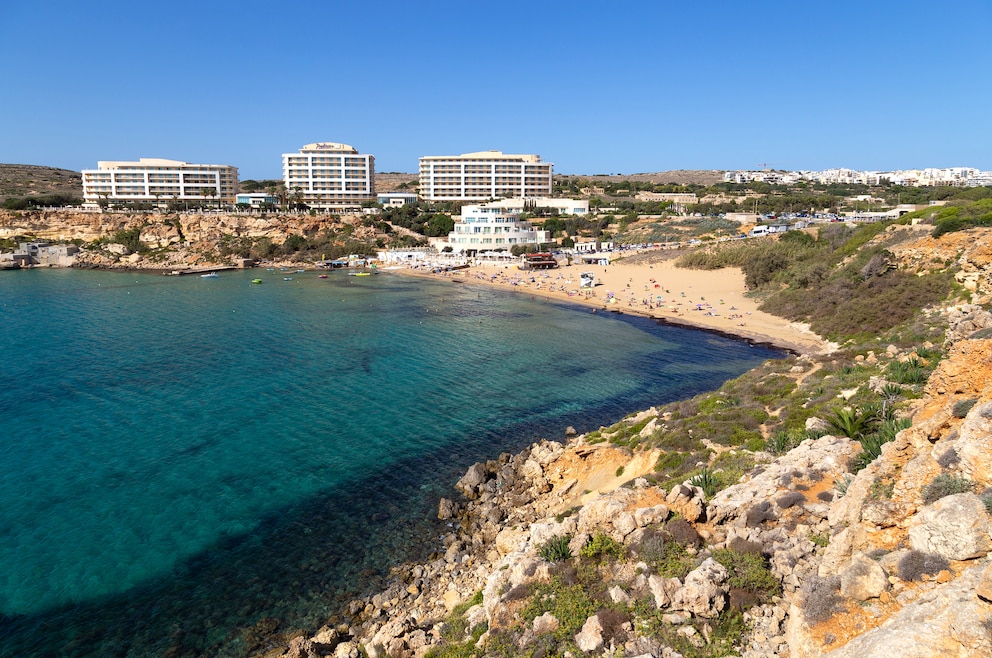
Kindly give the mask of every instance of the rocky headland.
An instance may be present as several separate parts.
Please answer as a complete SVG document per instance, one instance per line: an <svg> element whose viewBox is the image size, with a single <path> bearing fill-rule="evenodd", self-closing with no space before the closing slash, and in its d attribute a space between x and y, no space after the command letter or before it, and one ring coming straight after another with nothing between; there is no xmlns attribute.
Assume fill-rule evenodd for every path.
<svg viewBox="0 0 992 658"><path fill-rule="evenodd" d="M736 483L709 497L693 480L663 488L648 476L658 454L628 450L581 435L564 441L539 441L523 452L474 465L455 485L458 495L441 501L438 517L451 523L431 562L397 567L390 588L354 602L342 616L310 636L301 634L266 655L392 658L432 655L570 655L798 657L840 656L971 656L992 655L992 341L981 336L992 324L992 316L975 305L949 310L948 351L913 404L912 425L883 446L881 456L854 474L851 464L863 448L854 439L829 434L804 441L782 456L759 455L757 464ZM664 418L653 408L623 421L645 433ZM818 367L810 358L799 358L791 369L799 377ZM891 350L888 359L908 359L911 355Z"/></svg>

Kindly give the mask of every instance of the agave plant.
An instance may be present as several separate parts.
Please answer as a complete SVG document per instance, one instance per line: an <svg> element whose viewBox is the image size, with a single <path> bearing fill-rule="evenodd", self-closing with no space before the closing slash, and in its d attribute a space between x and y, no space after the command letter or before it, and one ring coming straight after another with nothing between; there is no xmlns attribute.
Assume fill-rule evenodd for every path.
<svg viewBox="0 0 992 658"><path fill-rule="evenodd" d="M831 414L826 418L829 428L836 433L854 439L859 439L869 431L874 421L874 416L870 410L866 412L864 408L851 409L847 408L842 408Z"/></svg>
<svg viewBox="0 0 992 658"><path fill-rule="evenodd" d="M710 498L718 491L718 482L714 474L708 469L704 468L690 479L689 483L694 486L701 488L706 496Z"/></svg>

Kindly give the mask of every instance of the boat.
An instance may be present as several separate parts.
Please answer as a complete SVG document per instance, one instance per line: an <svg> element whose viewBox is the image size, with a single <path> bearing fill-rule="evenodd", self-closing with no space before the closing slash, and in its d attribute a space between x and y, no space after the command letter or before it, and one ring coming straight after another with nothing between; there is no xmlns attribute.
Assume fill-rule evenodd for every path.
<svg viewBox="0 0 992 658"><path fill-rule="evenodd" d="M260 284L262 283L262 279L256 278L257 279L252 279L251 282L253 284Z"/></svg>
<svg viewBox="0 0 992 658"><path fill-rule="evenodd" d="M319 280L320 279L327 279L328 277L329 276L325 274L322 274L318 275Z"/></svg>
<svg viewBox="0 0 992 658"><path fill-rule="evenodd" d="M305 273L306 270L304 269L297 269L296 272L299 273Z"/></svg>
<svg viewBox="0 0 992 658"><path fill-rule="evenodd" d="M219 278L219 274L215 272L208 272L210 273L200 274L201 278Z"/></svg>
<svg viewBox="0 0 992 658"><path fill-rule="evenodd" d="M283 280L286 281L291 281L293 280L292 277L283 277Z"/></svg>
<svg viewBox="0 0 992 658"><path fill-rule="evenodd" d="M363 272L349 271L348 274L350 276L369 276L372 275L368 272Z"/></svg>

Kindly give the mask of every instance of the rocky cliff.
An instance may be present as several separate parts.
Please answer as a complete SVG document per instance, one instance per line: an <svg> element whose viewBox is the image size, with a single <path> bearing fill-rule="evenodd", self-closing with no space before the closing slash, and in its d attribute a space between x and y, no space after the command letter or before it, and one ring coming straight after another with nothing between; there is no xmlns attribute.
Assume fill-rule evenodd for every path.
<svg viewBox="0 0 992 658"><path fill-rule="evenodd" d="M992 316L976 305L944 310L949 327L946 353L910 410L913 423L884 445L881 456L859 470L855 465L863 446L850 438L829 435L807 440L777 459L767 454L737 483L708 498L696 479L663 489L646 476L655 457L575 437L565 444L544 440L521 453L474 465L456 485L458 496L441 502L439 516L452 524L430 563L397 567L391 588L353 603L347 613L312 636L300 635L269 655L369 657L572 655L797 657L992 656L992 339L985 338ZM871 385L884 388L886 370L872 355L858 367L877 368ZM892 361L913 360L913 355L889 349ZM657 410L648 410L631 423L657 418Z"/></svg>
<svg viewBox="0 0 992 658"><path fill-rule="evenodd" d="M233 256L222 248L227 243L251 244L263 238L280 245L290 236L299 235L311 238L322 235L369 242L388 237L372 226L366 226L361 216L291 214L147 213L118 213L43 211L0 211L0 239L25 237L58 242L83 242L83 250L76 261L79 266L167 269L182 266L231 264ZM122 232L136 231L144 252L135 252L116 242ZM397 233L410 233L402 229L396 229Z"/></svg>

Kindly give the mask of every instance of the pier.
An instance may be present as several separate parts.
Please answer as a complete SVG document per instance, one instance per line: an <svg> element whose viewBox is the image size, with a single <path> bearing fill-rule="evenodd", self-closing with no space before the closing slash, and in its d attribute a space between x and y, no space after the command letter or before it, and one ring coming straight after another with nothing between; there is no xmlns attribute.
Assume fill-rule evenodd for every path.
<svg viewBox="0 0 992 658"><path fill-rule="evenodd" d="M229 265L223 266L215 266L196 268L189 268L181 270L175 270L165 273L168 276L178 276L198 274L202 274L239 269L238 267Z"/></svg>

